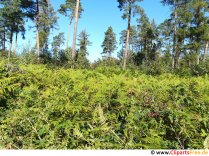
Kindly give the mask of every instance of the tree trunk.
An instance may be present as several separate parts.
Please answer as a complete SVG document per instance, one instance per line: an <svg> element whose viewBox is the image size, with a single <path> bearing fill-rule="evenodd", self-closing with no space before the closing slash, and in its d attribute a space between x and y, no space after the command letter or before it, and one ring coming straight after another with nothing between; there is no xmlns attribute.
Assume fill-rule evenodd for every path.
<svg viewBox="0 0 209 156"><path fill-rule="evenodd" d="M108 53L108 57L109 67L111 64L111 53Z"/></svg>
<svg viewBox="0 0 209 156"><path fill-rule="evenodd" d="M172 57L172 69L176 68L175 67L175 60L173 55Z"/></svg>
<svg viewBox="0 0 209 156"><path fill-rule="evenodd" d="M3 47L2 56L4 59L6 48L6 43L5 45L6 41L6 30L4 26L3 35Z"/></svg>
<svg viewBox="0 0 209 156"><path fill-rule="evenodd" d="M178 66L177 64L177 60L176 57L177 55L176 52L177 54L176 49L177 49L176 46L176 36L177 28L176 24L177 26L176 21L178 14L177 16L177 11L176 0L174 0L174 20L173 35L173 56L172 67L173 69L177 67Z"/></svg>
<svg viewBox="0 0 209 156"><path fill-rule="evenodd" d="M190 69L192 64L190 58L188 61L188 66Z"/></svg>
<svg viewBox="0 0 209 156"><path fill-rule="evenodd" d="M69 46L68 46L70 38L70 32L73 18L72 16L70 19L69 27L68 25L68 31L66 45L66 50L67 50Z"/></svg>
<svg viewBox="0 0 209 156"><path fill-rule="evenodd" d="M129 48L129 41L130 33L130 29L131 25L130 27L131 23L131 13L132 11L130 1L129 4L129 8L128 23L127 33L126 40L126 45L123 61L123 70L127 69L126 68L128 54Z"/></svg>
<svg viewBox="0 0 209 156"><path fill-rule="evenodd" d="M14 55L16 58L16 53L17 45L18 33L16 32L15 40L14 51Z"/></svg>
<svg viewBox="0 0 209 156"><path fill-rule="evenodd" d="M76 7L75 16L74 31L73 41L72 48L72 60L73 66L72 67L74 68L75 59L76 55L76 42L77 30L78 18L79 8L80 0L77 0Z"/></svg>
<svg viewBox="0 0 209 156"><path fill-rule="evenodd" d="M199 65L200 63L200 55L198 53L196 59L196 64Z"/></svg>
<svg viewBox="0 0 209 156"><path fill-rule="evenodd" d="M36 0L36 39L37 53L37 63L40 63L40 45L39 30L39 4L38 0Z"/></svg>
<svg viewBox="0 0 209 156"><path fill-rule="evenodd" d="M36 40L37 44L36 42L37 46L36 44L37 48L37 63L40 63L40 46L39 33L38 27L37 26L36 35Z"/></svg>
<svg viewBox="0 0 209 156"><path fill-rule="evenodd" d="M144 50L145 62L149 61L148 60L147 46L147 37L145 37L144 42Z"/></svg>
<svg viewBox="0 0 209 156"><path fill-rule="evenodd" d="M208 55L208 47L209 41L206 41L205 47L204 51L203 62L206 62Z"/></svg>
<svg viewBox="0 0 209 156"><path fill-rule="evenodd" d="M199 65L200 63L200 49L201 51L200 47L198 47L196 53L197 55L196 60L196 64Z"/></svg>
<svg viewBox="0 0 209 156"><path fill-rule="evenodd" d="M177 13L176 9L177 9L176 5L176 1L174 1L174 8L175 6L174 15L174 27L173 42L173 48L174 62L173 63L175 64L172 65L173 69L177 67L178 66L176 60L176 54L177 56L176 51L176 40L177 26L176 25Z"/></svg>
<svg viewBox="0 0 209 156"><path fill-rule="evenodd" d="M8 55L8 62L10 60L11 56L12 47L13 39L13 31L11 31L10 34L10 43Z"/></svg>

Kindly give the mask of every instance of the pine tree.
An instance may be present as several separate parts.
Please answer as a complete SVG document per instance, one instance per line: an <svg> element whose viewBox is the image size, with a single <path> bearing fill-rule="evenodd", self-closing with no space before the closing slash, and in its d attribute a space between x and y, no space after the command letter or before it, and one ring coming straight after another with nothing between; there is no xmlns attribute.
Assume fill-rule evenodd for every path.
<svg viewBox="0 0 209 156"><path fill-rule="evenodd" d="M23 8L22 5L23 2L19 0L13 1L7 1L1 0L0 3L1 6L2 4L2 8L0 9L1 15L1 23L2 23L1 27L2 27L4 32L3 33L2 38L3 36L3 48L5 52L5 47L6 35L7 33L9 37L8 37L10 44L8 54L8 59L10 59L12 50L13 38L14 34L16 34L15 40L16 39L15 43L17 43L17 36L19 32L21 32L24 39L25 27L25 20L24 22L25 14L24 9L26 9L27 8ZM16 44L14 50L14 55L16 55Z"/></svg>
<svg viewBox="0 0 209 156"><path fill-rule="evenodd" d="M187 15L185 10L187 10L187 4L192 0L163 0L161 1L164 5L168 5L171 6L172 11L171 14L171 19L173 26L173 31L172 36L173 34L173 38L172 59L172 68L174 69L179 67L179 61L180 57L183 47L184 46L182 46L186 37L185 33L182 33L182 31L185 32L185 23L181 21L186 19L185 18ZM182 13L183 11L183 15ZM189 11L188 12L189 14Z"/></svg>
<svg viewBox="0 0 209 156"><path fill-rule="evenodd" d="M191 3L190 8L191 9L189 9L193 16L192 18L190 32L190 45L192 49L193 49L196 56L196 64L199 64L200 62L200 52L202 47L205 47L205 55L206 55L208 47L208 43L207 43L209 39L208 34L208 18L206 15L207 12L208 14L208 10L209 2L204 0L193 0Z"/></svg>
<svg viewBox="0 0 209 156"><path fill-rule="evenodd" d="M154 20L153 19L151 23L149 20L143 9L139 9L141 10L138 10L139 18L137 18L138 34L138 53L142 53L141 54L137 54L137 57L141 57L142 58L137 58L138 61L139 59L141 63L144 62L148 63L157 60L157 52L161 47L161 42L159 38L159 33L158 28ZM138 62L137 64L139 64Z"/></svg>
<svg viewBox="0 0 209 156"><path fill-rule="evenodd" d="M6 45L5 46L6 40L6 26L5 25L3 16L1 15L2 13L0 10L0 45L1 49L0 47L1 51L2 55L1 53L2 59L5 55Z"/></svg>
<svg viewBox="0 0 209 156"><path fill-rule="evenodd" d="M172 25L171 20L167 19L159 25L158 28L160 32L160 39L163 44L162 45L163 56L165 59L165 61L168 66L172 65L172 43L173 39L172 37L173 29Z"/></svg>
<svg viewBox="0 0 209 156"><path fill-rule="evenodd" d="M61 47L64 43L64 39L65 41L64 37L64 33L59 33L59 34L53 37L53 42L51 43L53 54L53 58L55 62L56 65L58 63L56 62L60 60Z"/></svg>
<svg viewBox="0 0 209 156"><path fill-rule="evenodd" d="M74 30L73 40L72 47L72 68L74 68L74 66L76 55L76 44L77 30L78 21L79 13L80 4L80 0L76 0L76 6L75 15Z"/></svg>
<svg viewBox="0 0 209 156"><path fill-rule="evenodd" d="M130 28L129 43L129 51L138 52L139 46L139 34L136 26L131 26ZM120 33L120 43L122 46L122 48L124 48L126 44L127 30L122 30Z"/></svg>
<svg viewBox="0 0 209 156"><path fill-rule="evenodd" d="M125 51L123 59L123 70L125 70L127 61L128 54L129 48L129 40L130 34L131 24L131 20L132 14L133 16L135 11L139 9L139 6L136 5L136 2L139 2L143 0L118 0L119 6L118 6L122 12L123 9L124 12L122 17L123 19L127 19L128 21L127 33L126 40L126 44Z"/></svg>
<svg viewBox="0 0 209 156"><path fill-rule="evenodd" d="M69 23L67 35L66 46L66 50L67 50L69 46L68 45L70 37L70 34L72 22L75 17L76 5L76 1L74 0L65 0L65 3L60 5L59 13L69 18ZM79 18L80 18L83 11L81 4L80 2L79 7L80 5L79 10L79 16L78 14Z"/></svg>
<svg viewBox="0 0 209 156"><path fill-rule="evenodd" d="M53 7L50 2L49 0L37 0L34 2L35 8L35 15L36 31L36 40L37 54L38 64L40 61L40 52L42 52L42 55L47 59L49 58L48 49L48 37L51 29L54 28L55 25L57 21L56 13L54 11Z"/></svg>
<svg viewBox="0 0 209 156"><path fill-rule="evenodd" d="M112 27L109 27L105 33L105 37L103 42L102 45L103 50L102 54L106 55L106 57L108 57L109 60L111 57L111 55L117 47L116 44L117 44L115 32L114 34Z"/></svg>
<svg viewBox="0 0 209 156"><path fill-rule="evenodd" d="M92 43L89 41L89 37L88 33L84 30L79 34L78 38L79 44L78 42L79 50L77 53L77 57L76 61L77 67L82 68L88 68L89 66L89 62L87 58L88 52L87 46L88 47L89 45L90 47Z"/></svg>
<svg viewBox="0 0 209 156"><path fill-rule="evenodd" d="M134 64L135 60L135 54L137 54L140 48L139 38L139 34L136 26L132 26L130 27L129 44L129 51L126 63L129 64ZM124 58L123 58L125 51L126 44L127 30L122 30L120 33L120 45L122 45L121 49L118 53L118 56L121 61L123 61Z"/></svg>

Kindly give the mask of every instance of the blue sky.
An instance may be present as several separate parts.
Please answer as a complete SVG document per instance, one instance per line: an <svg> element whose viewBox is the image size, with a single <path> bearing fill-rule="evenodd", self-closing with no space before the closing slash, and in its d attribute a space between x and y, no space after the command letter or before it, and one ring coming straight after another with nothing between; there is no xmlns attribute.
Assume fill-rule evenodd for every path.
<svg viewBox="0 0 209 156"><path fill-rule="evenodd" d="M89 40L92 42L92 45L88 47L89 54L88 58L92 61L97 60L95 59L101 58L101 54L102 50L101 45L103 41L104 37L104 33L110 25L112 26L117 38L119 44L119 33L123 30L127 28L127 21L121 18L122 12L117 8L118 4L116 0L81 0L82 6L83 4L84 11L80 20L78 24L78 35L82 30L86 30L90 36ZM150 19L151 20L154 18L157 24L161 23L165 19L169 17L169 8L161 5L160 0L145 0L138 4L143 8ZM69 22L67 18L59 14L58 15L59 19L58 20L58 29L54 29L51 33L50 38L51 43L53 36L57 35L59 32L63 32L67 35L68 25ZM26 38L24 41L20 39L18 43L18 49L20 50L30 42L31 48L35 43L35 31L36 30L32 29L26 32ZM50 0L56 11L59 8L60 4L64 3L64 0ZM69 45L73 44L72 43L73 29L73 26L71 30L71 35ZM117 56L117 52L119 51L120 45L118 45L118 50L115 51L114 56ZM135 23L135 19L132 20L132 25L136 24ZM31 25L30 21L27 25Z"/></svg>

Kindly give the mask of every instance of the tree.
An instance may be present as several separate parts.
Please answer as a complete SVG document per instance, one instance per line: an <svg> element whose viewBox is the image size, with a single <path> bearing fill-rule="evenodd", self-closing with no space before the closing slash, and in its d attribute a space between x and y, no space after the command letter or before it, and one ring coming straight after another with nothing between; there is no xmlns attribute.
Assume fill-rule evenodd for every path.
<svg viewBox="0 0 209 156"><path fill-rule="evenodd" d="M78 43L79 49L79 50L77 54L77 57L76 62L78 67L83 68L88 68L89 66L89 62L87 58L88 52L87 46L88 47L89 45L90 47L92 43L89 40L89 36L85 30L81 31L81 32L78 37L79 45Z"/></svg>
<svg viewBox="0 0 209 156"><path fill-rule="evenodd" d="M0 8L2 24L1 27L2 27L4 32L3 33L4 50L5 52L5 47L6 35L7 33L9 40L10 44L8 54L8 59L10 59L11 54L12 50L13 38L14 34L16 34L15 40L14 55L16 55L17 38L18 34L19 33L21 32L24 39L25 27L25 23L24 19L26 16L26 11L28 11L26 5L22 5L24 2L28 4L26 0L20 1L22 0L10 1L1 0L0 3L2 6L1 10Z"/></svg>
<svg viewBox="0 0 209 156"><path fill-rule="evenodd" d="M139 50L140 46L139 39L139 33L136 26L132 26L130 27L129 44L129 55L127 56L126 63L129 64L133 64L134 62L134 58L135 60L134 56ZM118 53L118 55L119 59L123 62L124 61L124 57L126 42L127 34L127 30L122 30L120 33L120 45L122 45L121 49Z"/></svg>
<svg viewBox="0 0 209 156"><path fill-rule="evenodd" d="M133 14L134 16L134 14L139 8L140 7L136 5L136 2L139 2L143 0L118 0L119 6L118 6L121 11L123 10L124 12L122 17L123 19L127 19L128 21L127 33L126 40L126 46L124 55L123 60L123 70L125 70L127 61L129 46L130 29L131 27L131 18Z"/></svg>
<svg viewBox="0 0 209 156"><path fill-rule="evenodd" d="M15 33L15 38L14 55L16 55L17 38L19 33L21 33L24 40L25 26L25 19L28 18L32 18L33 14L33 1L31 0L16 0L14 1L0 0L0 5L2 6L0 9L1 19L0 17L2 32L3 50L2 55L4 55L3 52L5 52L6 48L5 41L6 43L6 37L8 34L9 41L10 43L8 56L10 57L12 49L13 37Z"/></svg>
<svg viewBox="0 0 209 156"><path fill-rule="evenodd" d="M150 61L156 61L157 55L157 50L160 48L161 44L160 40L159 39L159 32L156 24L154 20L153 19L151 23L149 20L149 19L145 13L143 9L140 9L138 13L141 16L137 19L138 25L139 37L140 53L144 54L140 56L144 56L143 60L147 63Z"/></svg>
<svg viewBox="0 0 209 156"><path fill-rule="evenodd" d="M174 69L179 67L179 61L182 50L184 47L182 46L186 37L186 33L185 35L186 29L186 24L185 20L188 20L190 15L189 16L190 12L184 11L188 9L187 6L191 0L163 0L161 1L164 5L168 5L171 6L172 10L171 15L171 19L173 27L173 34L172 32L173 38L172 59L172 68Z"/></svg>
<svg viewBox="0 0 209 156"><path fill-rule="evenodd" d="M134 52L137 52L138 51L139 39L139 34L136 26L132 26L130 27L129 44L129 49ZM120 33L120 43L122 46L122 48L124 48L126 44L127 30L122 30Z"/></svg>
<svg viewBox="0 0 209 156"><path fill-rule="evenodd" d="M4 20L1 14L3 12L0 12L0 45L2 54L0 55L3 57L5 56L6 44L5 46L6 40L6 27L4 21Z"/></svg>
<svg viewBox="0 0 209 156"><path fill-rule="evenodd" d="M59 13L69 18L69 23L67 35L66 45L66 49L70 48L69 47L68 45L70 37L70 33L72 22L75 17L76 5L76 1L74 0L65 0L65 3L60 5ZM79 7L80 5L79 10L79 15L78 15L80 19L81 14L83 11L81 4L80 2Z"/></svg>
<svg viewBox="0 0 209 156"><path fill-rule="evenodd" d="M170 66L171 64L172 66L172 43L173 39L172 37L173 29L172 25L171 20L167 19L165 21L161 23L158 27L160 33L159 37L161 41L162 45L163 52L166 64Z"/></svg>
<svg viewBox="0 0 209 156"><path fill-rule="evenodd" d="M74 65L76 54L76 43L77 29L78 20L79 12L80 0L76 0L76 5L75 16L74 31L73 41L72 48L72 66L74 69Z"/></svg>
<svg viewBox="0 0 209 156"><path fill-rule="evenodd" d="M110 60L111 56L111 55L117 47L116 44L117 44L115 32L114 34L112 27L109 27L105 33L105 37L103 42L102 45L103 50L102 54L103 54L107 55Z"/></svg>
<svg viewBox="0 0 209 156"><path fill-rule="evenodd" d="M208 57L208 53L209 41L208 36L209 38L209 34L208 32L207 38L205 40L205 44L203 58L203 62L207 62L206 61Z"/></svg>
<svg viewBox="0 0 209 156"><path fill-rule="evenodd" d="M64 33L59 33L59 34L53 37L53 42L51 44L53 53L53 57L55 61L55 64L57 64L57 61L60 60L60 56L59 55L61 51L61 47L64 43L64 39L65 41L64 37Z"/></svg>
<svg viewBox="0 0 209 156"><path fill-rule="evenodd" d="M51 29L54 28L55 25L57 21L56 13L55 13L53 8L49 0L36 0L34 4L35 4L35 15L36 31L36 40L37 54L38 64L40 61L40 52L42 51L43 56L48 57L46 58L50 57L48 55L47 48L48 50L48 37Z"/></svg>
<svg viewBox="0 0 209 156"><path fill-rule="evenodd" d="M205 44L205 50L204 59L205 61L205 56L207 52L206 52L208 48L208 42L209 38L208 33L209 35L208 26L208 17L205 15L208 13L209 9L208 10L209 3L208 1L202 0L193 0L191 3L189 10L192 14L193 15L191 23L190 32L190 45L193 50L194 50L196 57L196 64L199 64L200 62L200 51L203 45Z"/></svg>

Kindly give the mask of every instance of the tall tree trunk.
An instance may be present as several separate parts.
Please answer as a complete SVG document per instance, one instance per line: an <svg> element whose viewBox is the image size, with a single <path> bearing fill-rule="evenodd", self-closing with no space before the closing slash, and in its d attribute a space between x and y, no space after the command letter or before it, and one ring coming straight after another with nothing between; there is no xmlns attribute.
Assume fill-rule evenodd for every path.
<svg viewBox="0 0 209 156"><path fill-rule="evenodd" d="M73 19L73 15L71 18L70 16L70 22L68 27L68 31L66 45L66 51L68 49L69 45L70 35L71 27Z"/></svg>
<svg viewBox="0 0 209 156"><path fill-rule="evenodd" d="M196 63L198 66L200 63L200 56L197 52Z"/></svg>
<svg viewBox="0 0 209 156"><path fill-rule="evenodd" d="M144 50L145 62L149 61L148 60L147 46L147 37L145 37L144 44Z"/></svg>
<svg viewBox="0 0 209 156"><path fill-rule="evenodd" d="M175 67L175 59L173 55L172 56L172 69L176 68Z"/></svg>
<svg viewBox="0 0 209 156"><path fill-rule="evenodd" d="M36 29L36 39L37 53L37 63L40 63L40 46L39 33L38 26Z"/></svg>
<svg viewBox="0 0 209 156"><path fill-rule="evenodd" d="M10 43L8 55L8 62L10 60L11 56L12 47L13 39L13 31L11 31L10 34Z"/></svg>
<svg viewBox="0 0 209 156"><path fill-rule="evenodd" d="M177 17L177 13L176 0L174 2L174 8L175 6L174 10L175 8L174 13L174 27L173 42L173 55L174 59L173 57L174 61L172 67L173 69L177 67L178 65L177 64L176 55L177 57L176 50L176 40L177 26L176 21Z"/></svg>
<svg viewBox="0 0 209 156"><path fill-rule="evenodd" d="M17 44L18 36L18 32L16 32L15 40L14 51L14 55L16 58L16 54Z"/></svg>
<svg viewBox="0 0 209 156"><path fill-rule="evenodd" d="M174 59L174 67L175 69L180 67L180 63L179 65L180 61L181 49L181 45L183 45L183 41L176 41L176 45Z"/></svg>
<svg viewBox="0 0 209 156"><path fill-rule="evenodd" d="M190 59L188 59L188 66L190 69L192 64Z"/></svg>
<svg viewBox="0 0 209 156"><path fill-rule="evenodd" d="M111 53L109 51L108 56L108 61L110 67L111 65Z"/></svg>
<svg viewBox="0 0 209 156"><path fill-rule="evenodd" d="M6 43L5 45L6 41L6 30L4 26L3 35L3 47L2 56L4 59L6 48Z"/></svg>
<svg viewBox="0 0 209 156"><path fill-rule="evenodd" d="M123 70L127 69L126 68L127 61L129 48L129 40L130 34L131 20L131 13L132 11L131 6L131 2L129 2L129 8L128 23L127 33L126 40L126 45L125 52L123 58Z"/></svg>
<svg viewBox="0 0 209 156"><path fill-rule="evenodd" d="M205 47L204 50L203 62L206 62L208 55L208 47L209 41L206 41Z"/></svg>
<svg viewBox="0 0 209 156"><path fill-rule="evenodd" d="M73 66L72 67L74 68L75 59L76 53L76 42L77 30L78 18L79 8L80 0L77 0L76 7L75 16L74 31L73 41L72 48L72 58Z"/></svg>
<svg viewBox="0 0 209 156"><path fill-rule="evenodd" d="M40 1L36 0L36 39L37 53L37 63L40 63L40 45L39 30L39 2Z"/></svg>
<svg viewBox="0 0 209 156"><path fill-rule="evenodd" d="M196 64L199 65L200 63L200 52L201 48L199 46L196 51L196 56L197 54L196 59Z"/></svg>

